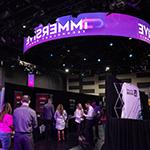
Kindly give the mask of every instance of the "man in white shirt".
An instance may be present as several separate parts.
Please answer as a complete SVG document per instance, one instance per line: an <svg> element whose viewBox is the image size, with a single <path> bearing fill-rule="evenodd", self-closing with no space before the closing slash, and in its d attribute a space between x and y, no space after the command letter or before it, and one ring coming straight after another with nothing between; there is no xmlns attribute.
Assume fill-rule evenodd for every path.
<svg viewBox="0 0 150 150"><path fill-rule="evenodd" d="M93 143L93 132L92 128L93 124L94 110L92 106L91 106L89 102L88 102L84 104L86 105L85 106L87 110L87 114L84 113L85 118L86 116L85 130L85 137L88 143L91 143L89 144Z"/></svg>

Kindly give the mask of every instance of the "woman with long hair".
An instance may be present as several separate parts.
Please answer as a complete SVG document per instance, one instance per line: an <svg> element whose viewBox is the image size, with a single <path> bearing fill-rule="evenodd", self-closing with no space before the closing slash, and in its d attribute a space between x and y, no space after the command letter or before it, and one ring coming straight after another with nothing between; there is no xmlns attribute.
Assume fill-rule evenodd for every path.
<svg viewBox="0 0 150 150"><path fill-rule="evenodd" d="M65 140L64 130L65 128L65 122L67 118L67 114L65 110L64 109L62 104L59 104L57 107L56 111L54 115L55 121L56 119L56 128L58 132L57 133L58 137L58 141L61 141L61 136L63 141L64 140Z"/></svg>
<svg viewBox="0 0 150 150"><path fill-rule="evenodd" d="M83 117L84 111L81 103L78 103L76 107L75 113L74 113L76 125L77 127L77 134L78 138L81 138L82 134L83 126L83 119L84 115Z"/></svg>
<svg viewBox="0 0 150 150"><path fill-rule="evenodd" d="M6 103L3 108L2 112L0 112L0 140L2 145L2 149L7 150L8 150L11 144L11 136L13 124L13 118L11 114L12 113L12 109L10 104L8 103Z"/></svg>

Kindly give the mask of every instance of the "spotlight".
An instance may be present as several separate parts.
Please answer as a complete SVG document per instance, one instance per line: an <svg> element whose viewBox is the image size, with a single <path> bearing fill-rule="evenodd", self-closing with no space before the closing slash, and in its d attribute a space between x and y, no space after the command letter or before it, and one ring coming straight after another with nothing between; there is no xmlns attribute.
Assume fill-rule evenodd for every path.
<svg viewBox="0 0 150 150"><path fill-rule="evenodd" d="M64 67L67 65L63 64L63 68Z"/></svg>
<svg viewBox="0 0 150 150"><path fill-rule="evenodd" d="M81 75L82 77L86 75L84 74L83 72Z"/></svg>
<svg viewBox="0 0 150 150"><path fill-rule="evenodd" d="M67 52L70 53L70 50L68 48Z"/></svg>
<svg viewBox="0 0 150 150"><path fill-rule="evenodd" d="M111 68L107 66L105 69L105 71L109 71L110 69Z"/></svg>
<svg viewBox="0 0 150 150"><path fill-rule="evenodd" d="M129 38L129 40L132 40L132 38Z"/></svg>
<svg viewBox="0 0 150 150"><path fill-rule="evenodd" d="M99 62L102 60L100 59L96 60Z"/></svg>
<svg viewBox="0 0 150 150"><path fill-rule="evenodd" d="M68 73L69 71L68 67L67 69L66 67L65 72Z"/></svg>
<svg viewBox="0 0 150 150"><path fill-rule="evenodd" d="M113 43L108 44L112 47L113 45Z"/></svg>
<svg viewBox="0 0 150 150"><path fill-rule="evenodd" d="M26 27L26 25L21 26L25 29Z"/></svg>
<svg viewBox="0 0 150 150"><path fill-rule="evenodd" d="M50 56L51 57L55 56L51 53Z"/></svg>
<svg viewBox="0 0 150 150"><path fill-rule="evenodd" d="M133 56L133 54L129 54L129 58L132 58Z"/></svg>
<svg viewBox="0 0 150 150"><path fill-rule="evenodd" d="M4 64L4 63L1 59L0 64L2 67Z"/></svg>
<svg viewBox="0 0 150 150"><path fill-rule="evenodd" d="M88 59L85 58L82 60L86 61Z"/></svg>

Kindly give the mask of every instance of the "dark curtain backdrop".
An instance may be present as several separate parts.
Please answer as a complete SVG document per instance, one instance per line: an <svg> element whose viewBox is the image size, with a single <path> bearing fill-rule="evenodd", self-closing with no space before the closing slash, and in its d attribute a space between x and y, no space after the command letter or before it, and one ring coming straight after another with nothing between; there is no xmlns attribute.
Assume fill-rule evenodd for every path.
<svg viewBox="0 0 150 150"><path fill-rule="evenodd" d="M107 112L107 116L108 120L106 125L105 136L105 143L103 147L103 150L150 150L150 121L148 120L140 120L122 119L117 119L115 116L114 110L114 106L117 96L117 94L114 88L113 83L116 82L122 82L115 78L115 76L108 74L106 78L106 94ZM145 97L144 95L141 97ZM146 100L141 100L144 101Z"/></svg>
<svg viewBox="0 0 150 150"><path fill-rule="evenodd" d="M33 88L25 86L13 84L7 83L5 83L5 101L11 103L11 104L14 109L14 93L15 91L19 91L23 92L23 96L25 94L30 95L31 99L31 105L30 105L34 110L36 107L36 94L39 93L45 93L52 94L53 96L53 103L55 107L56 108L59 103L63 104L65 109L66 109L67 113L70 114L72 113L70 109L70 104L69 99L73 99L75 100L75 104L79 103L79 102L83 104L88 101L97 101L97 102L102 100L102 98L98 96L88 95L87 94L75 93L64 91L59 91L48 89L37 88Z"/></svg>

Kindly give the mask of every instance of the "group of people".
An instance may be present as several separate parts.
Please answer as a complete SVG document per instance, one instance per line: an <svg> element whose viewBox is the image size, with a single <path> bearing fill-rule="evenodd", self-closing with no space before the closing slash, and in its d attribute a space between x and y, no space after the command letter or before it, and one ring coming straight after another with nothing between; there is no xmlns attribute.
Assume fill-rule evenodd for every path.
<svg viewBox="0 0 150 150"><path fill-rule="evenodd" d="M52 130L54 122L55 122L55 126L57 130L58 141L65 140L65 135L64 130L66 125L67 115L66 110L64 110L64 108L62 104L58 104L58 105L55 112L54 111L54 105L52 104L52 100L50 96L48 99L48 103L45 104L43 108L43 117L46 128L45 134L46 132L46 138L49 139L53 136L52 132L54 131Z"/></svg>
<svg viewBox="0 0 150 150"><path fill-rule="evenodd" d="M83 108L81 103L78 103L74 114L75 120L77 127L77 133L79 141L83 141L91 145L94 143L94 138L96 139L100 139L99 130L99 125L104 125L106 122L106 114L105 109L103 109L98 105L97 105L95 101L91 103L90 102L86 102L85 105L85 111ZM95 135L93 138L93 126L94 127Z"/></svg>
<svg viewBox="0 0 150 150"><path fill-rule="evenodd" d="M33 129L37 127L38 125L37 120L37 116L35 111L29 107L30 102L30 98L28 95L24 95L22 98L21 102L21 106L16 108L12 115L12 109L10 104L8 103L6 103L3 107L3 109L0 114L0 141L2 146L2 150L7 150L10 148L11 142L11 138L13 131L14 133L14 149L17 150L32 150L34 149L33 138L33 134L32 136Z"/></svg>
<svg viewBox="0 0 150 150"><path fill-rule="evenodd" d="M10 148L11 142L11 138L13 132L14 134L14 149L17 150L34 150L33 134L32 134L34 129L38 127L37 115L35 111L31 108L29 107L30 101L30 96L26 95L25 94L22 98L21 102L21 106L17 107L12 114L12 109L10 104L8 103L5 104L0 114L0 140L2 147L2 149L7 150ZM93 139L92 132L93 126L95 126L95 131L97 138L99 138L98 131L98 124L103 120L99 119L102 118L103 114L101 109L99 105L98 107L94 101L91 105L89 102L85 103L85 111L83 108L81 103L78 103L75 111L74 116L71 117L75 119L75 121L77 128L77 135L79 140L83 140L87 142L88 143L92 143ZM62 104L58 104L58 105L55 112L54 107L53 103L52 105L52 100L49 96L48 101L44 106L43 109L43 117L45 125L46 129L45 127L46 139L51 138L52 134L52 128L55 121L55 127L57 130L57 135L58 141L65 140L65 132L66 122L68 118L67 113Z"/></svg>
<svg viewBox="0 0 150 150"><path fill-rule="evenodd" d="M99 124L105 124L106 120L106 114L104 109L103 109L98 105L94 102L90 103L91 102L86 102L85 105L85 109L83 109L83 107L81 103L78 103L76 107L76 109L73 116L70 118L74 118L76 124L77 134L78 139L81 141L83 140L90 144L93 142L93 127L95 127L95 136L96 138L100 138L98 128ZM58 141L65 140L65 136L64 129L65 129L67 120L68 120L67 113L62 104L59 104L57 107L56 111L54 111L54 105L52 104L52 100L51 98L48 99L48 103L44 105L43 110L43 118L45 123L46 129L46 137L48 140L51 136L52 138L52 127L55 121L55 128L57 129L57 133Z"/></svg>

